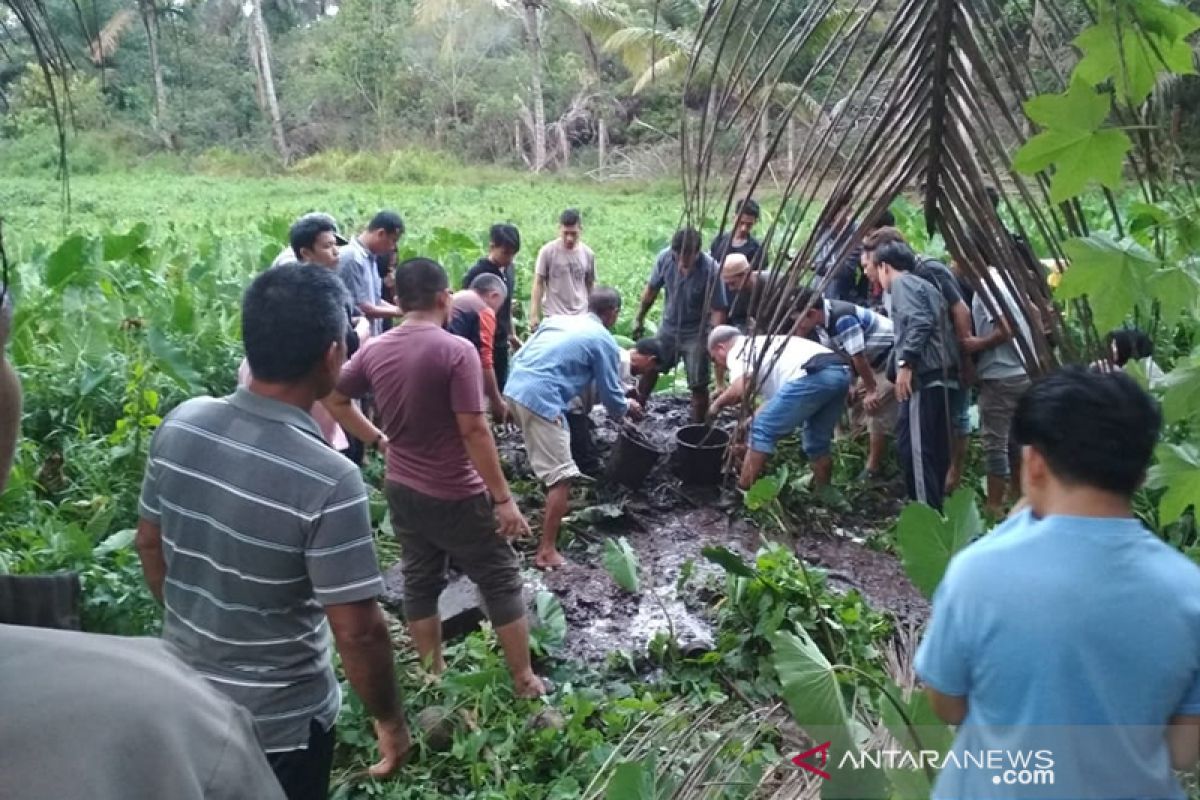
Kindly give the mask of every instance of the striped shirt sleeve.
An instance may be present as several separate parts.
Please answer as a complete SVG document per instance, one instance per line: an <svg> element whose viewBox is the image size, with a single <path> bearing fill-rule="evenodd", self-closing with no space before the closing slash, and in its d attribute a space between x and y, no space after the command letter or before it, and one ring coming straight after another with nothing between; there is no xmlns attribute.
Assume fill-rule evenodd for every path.
<svg viewBox="0 0 1200 800"><path fill-rule="evenodd" d="M313 521L305 552L308 575L317 601L326 606L355 602L376 597L382 592L383 586L374 546L367 495L360 473L353 469L331 491L319 516Z"/></svg>

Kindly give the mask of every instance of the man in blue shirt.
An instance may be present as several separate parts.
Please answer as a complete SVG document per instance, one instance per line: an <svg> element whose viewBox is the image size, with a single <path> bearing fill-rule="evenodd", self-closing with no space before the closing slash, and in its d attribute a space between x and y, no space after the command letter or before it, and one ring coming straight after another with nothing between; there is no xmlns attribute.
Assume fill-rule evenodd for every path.
<svg viewBox="0 0 1200 800"><path fill-rule="evenodd" d="M662 349L664 369L673 369L682 357L685 363L688 385L691 392L691 413L693 422L703 422L707 416L709 396L710 360L707 348L709 325L715 327L726 323L728 306L726 290L720 278L720 269L714 260L702 250L701 236L694 228L685 228L675 232L670 246L659 254L644 292L634 325L633 338L641 338L646 317L661 290L666 289L666 300L658 335ZM639 390L641 396L648 397L658 379L658 371L643 376ZM718 370L718 386L723 385L723 372Z"/></svg>
<svg viewBox="0 0 1200 800"><path fill-rule="evenodd" d="M384 301L382 294L383 287L376 260L395 251L399 241L405 231L403 220L397 213L390 211L380 211L371 220L364 231L354 238L339 252L339 274L360 314L368 319L370 324L370 337L382 334L384 320L402 317L400 309L393 304Z"/></svg>
<svg viewBox="0 0 1200 800"><path fill-rule="evenodd" d="M556 546L559 529L567 510L571 481L582 475L572 456L566 417L570 403L594 383L600 401L613 419L641 418L642 408L636 400L626 398L620 375L620 349L609 331L615 323L622 307L619 292L604 286L591 292L588 315L553 315L546 318L515 356L505 391L513 417L522 430L531 467L547 488L542 534L535 560L536 567L549 570L565 563Z"/></svg>
<svg viewBox="0 0 1200 800"><path fill-rule="evenodd" d="M933 614L914 664L940 718L959 727L952 752L960 763L944 765L933 798L1184 798L1170 768L1193 768L1200 752L1200 568L1145 528L1133 514L1131 499L1144 477L1162 424L1155 402L1127 375L1100 375L1070 366L1034 384L1018 404L1012 432L1022 449L1021 483L1028 507L953 559L935 595ZM1050 752L1054 784L1023 788L965 758L980 751Z"/></svg>

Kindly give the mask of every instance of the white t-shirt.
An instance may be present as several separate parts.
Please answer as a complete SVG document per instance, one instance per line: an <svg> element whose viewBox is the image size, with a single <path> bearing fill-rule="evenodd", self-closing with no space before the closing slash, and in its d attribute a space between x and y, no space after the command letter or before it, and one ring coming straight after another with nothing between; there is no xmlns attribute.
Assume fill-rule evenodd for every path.
<svg viewBox="0 0 1200 800"><path fill-rule="evenodd" d="M766 372L758 379L758 393L765 400L770 400L783 385L804 375L804 365L816 355L827 354L833 352L819 343L804 338L792 336L771 336L743 337L737 339L728 356L728 378L731 383L748 373L752 373L758 368ZM759 356L765 352L760 362Z"/></svg>

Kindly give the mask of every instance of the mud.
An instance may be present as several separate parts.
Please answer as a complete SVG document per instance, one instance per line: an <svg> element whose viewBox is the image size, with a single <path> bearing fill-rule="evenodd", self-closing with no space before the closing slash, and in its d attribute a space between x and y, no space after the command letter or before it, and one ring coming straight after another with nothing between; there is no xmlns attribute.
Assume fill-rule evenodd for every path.
<svg viewBox="0 0 1200 800"><path fill-rule="evenodd" d="M658 396L651 400L647 418L637 426L640 434L666 453L640 488L634 492L601 480L574 492L570 519L559 542L568 565L544 574L530 568L526 572L528 589L553 591L563 608L569 629L562 657L599 665L617 651L642 655L655 634L673 629L683 649L701 650L712 644L712 615L708 603L723 580L721 569L704 559L700 550L711 545L722 545L748 558L762 545L762 533L739 513L742 496L728 488L683 486L673 470L676 430L689 423L687 398ZM841 513L824 508L807 509L802 518L794 520L796 554L828 571L830 587L857 588L874 608L903 622L921 623L928 615L928 604L912 586L894 555L871 549L866 542L897 515L901 503L883 490ZM625 536L640 561L641 592L630 595L617 585L602 564L604 539ZM507 431L498 438L511 477L532 487L532 477L519 432ZM594 441L601 458L606 464L619 431L599 408L592 415ZM520 502L536 532L540 527L540 492L534 489ZM680 573L690 561L694 571L681 597L675 592ZM527 565L532 566L532 541L524 545Z"/></svg>

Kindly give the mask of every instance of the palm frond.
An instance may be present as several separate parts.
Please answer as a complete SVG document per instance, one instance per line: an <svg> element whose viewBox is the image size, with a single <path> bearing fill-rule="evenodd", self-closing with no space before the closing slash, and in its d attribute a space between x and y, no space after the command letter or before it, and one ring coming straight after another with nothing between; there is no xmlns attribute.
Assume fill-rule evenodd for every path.
<svg viewBox="0 0 1200 800"><path fill-rule="evenodd" d="M94 65L101 66L115 54L119 46L121 37L137 18L135 11L129 8L121 8L114 13L89 44L88 52L90 59Z"/></svg>

